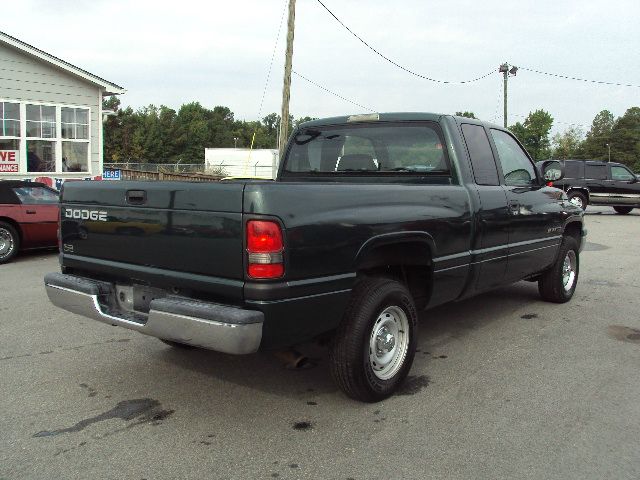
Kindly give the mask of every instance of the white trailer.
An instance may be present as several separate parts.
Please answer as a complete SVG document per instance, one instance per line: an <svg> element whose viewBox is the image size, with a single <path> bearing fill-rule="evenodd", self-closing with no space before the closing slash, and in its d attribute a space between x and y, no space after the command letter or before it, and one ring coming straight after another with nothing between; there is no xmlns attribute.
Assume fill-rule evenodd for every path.
<svg viewBox="0 0 640 480"><path fill-rule="evenodd" d="M225 176L235 177L275 178L278 162L278 149L255 149L251 150L247 148L205 148L205 164L207 172L217 169L222 169Z"/></svg>

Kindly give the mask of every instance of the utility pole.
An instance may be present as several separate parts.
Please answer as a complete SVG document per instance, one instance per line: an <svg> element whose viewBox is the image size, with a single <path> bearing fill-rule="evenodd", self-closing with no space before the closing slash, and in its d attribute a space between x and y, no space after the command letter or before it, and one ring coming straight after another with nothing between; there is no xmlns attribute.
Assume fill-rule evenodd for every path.
<svg viewBox="0 0 640 480"><path fill-rule="evenodd" d="M504 127L507 128L507 113L508 97L507 93L508 79L509 75L515 76L519 67L511 66L506 62L501 64L498 71L503 74L503 84L504 96L503 100L504 112Z"/></svg>
<svg viewBox="0 0 640 480"><path fill-rule="evenodd" d="M610 149L610 145L608 142L606 145L608 149L608 162L612 161L611 160Z"/></svg>
<svg viewBox="0 0 640 480"><path fill-rule="evenodd" d="M288 26L285 65L282 102L281 118L280 122L278 147L279 153L279 158L282 159L288 136L289 106L290 98L291 76L293 48L295 16L295 0L289 0Z"/></svg>

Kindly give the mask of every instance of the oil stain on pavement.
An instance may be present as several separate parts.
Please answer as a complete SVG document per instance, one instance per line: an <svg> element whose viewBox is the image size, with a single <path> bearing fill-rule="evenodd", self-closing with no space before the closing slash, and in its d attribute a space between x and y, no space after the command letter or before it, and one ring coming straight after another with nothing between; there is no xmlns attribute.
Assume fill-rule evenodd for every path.
<svg viewBox="0 0 640 480"><path fill-rule="evenodd" d="M313 428L313 424L311 422L307 421L298 421L300 422L295 422L293 425L293 429L296 430L300 430L304 431L305 430L309 430Z"/></svg>
<svg viewBox="0 0 640 480"><path fill-rule="evenodd" d="M41 431L33 435L33 437L47 437L54 436L65 433L78 432L95 423L111 419L118 418L127 421L137 419L137 421L127 426L129 427L146 423L157 424L175 412L172 410L163 410L160 403L156 400L146 398L141 399L128 400L120 402L112 409L99 415L82 420L70 427L51 431Z"/></svg>
<svg viewBox="0 0 640 480"><path fill-rule="evenodd" d="M640 330L633 328L624 326L616 325L612 325L608 327L608 332L610 336L616 339L621 341L633 343L640 344Z"/></svg>

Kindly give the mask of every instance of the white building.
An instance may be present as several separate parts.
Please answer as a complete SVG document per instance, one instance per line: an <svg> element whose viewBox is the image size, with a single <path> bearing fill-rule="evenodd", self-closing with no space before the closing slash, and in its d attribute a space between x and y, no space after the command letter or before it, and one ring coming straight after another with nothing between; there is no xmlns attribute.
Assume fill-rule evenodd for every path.
<svg viewBox="0 0 640 480"><path fill-rule="evenodd" d="M205 148L205 165L208 172L218 169L222 169L225 176L232 177L246 177L269 178L275 178L277 164L278 162L278 149L255 149L251 150L247 148Z"/></svg>
<svg viewBox="0 0 640 480"><path fill-rule="evenodd" d="M94 178L102 176L103 161L102 100L104 96L126 93L123 88L8 35L0 31L0 179L37 179L55 187L60 185L65 179Z"/></svg>

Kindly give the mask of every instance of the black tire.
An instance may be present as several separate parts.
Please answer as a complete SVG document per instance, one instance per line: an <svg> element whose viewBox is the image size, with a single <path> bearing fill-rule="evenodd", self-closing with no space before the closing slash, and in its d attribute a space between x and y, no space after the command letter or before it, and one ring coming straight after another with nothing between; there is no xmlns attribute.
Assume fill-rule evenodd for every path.
<svg viewBox="0 0 640 480"><path fill-rule="evenodd" d="M414 359L417 339L417 312L409 290L403 285L395 280L379 277L368 277L359 282L354 289L342 321L330 345L329 354L330 368L333 379L346 395L354 399L366 402L376 402L389 397L394 393L408 374ZM390 348L391 359L389 371L385 372L382 365L375 364L370 355L377 355L370 349L370 344L375 341L374 330L381 332L387 323L395 330L397 325L396 336L387 337L387 343L384 348ZM407 331L403 330L402 324L408 325ZM381 350L377 350L378 354L386 354ZM389 377L379 378L388 373ZM375 372L372 363L378 368Z"/></svg>
<svg viewBox="0 0 640 480"><path fill-rule="evenodd" d="M633 210L633 207L628 207L617 206L613 207L617 214L625 215L629 213Z"/></svg>
<svg viewBox="0 0 640 480"><path fill-rule="evenodd" d="M11 224L4 222L0 222L0 264L8 263L15 257L20 247L20 237L17 231Z"/></svg>
<svg viewBox="0 0 640 480"><path fill-rule="evenodd" d="M566 303L571 299L575 291L577 285L579 274L579 258L578 245L576 241L573 237L565 236L563 238L557 258L551 268L541 275L538 285L540 294L543 299L550 302L559 303ZM569 290L565 287L564 278L565 259L569 259L571 263L571 256L573 256L574 265L572 266L574 273Z"/></svg>
<svg viewBox="0 0 640 480"><path fill-rule="evenodd" d="M570 202L575 204L581 208L582 210L586 210L588 203L587 197L582 193L578 191L573 191L568 194L568 199Z"/></svg>
<svg viewBox="0 0 640 480"><path fill-rule="evenodd" d="M170 347L186 350L188 350L196 348L194 346L177 342L172 341L163 339L159 339L159 340L167 345L172 346Z"/></svg>

